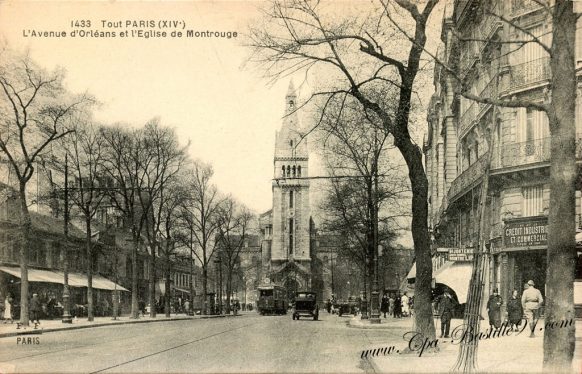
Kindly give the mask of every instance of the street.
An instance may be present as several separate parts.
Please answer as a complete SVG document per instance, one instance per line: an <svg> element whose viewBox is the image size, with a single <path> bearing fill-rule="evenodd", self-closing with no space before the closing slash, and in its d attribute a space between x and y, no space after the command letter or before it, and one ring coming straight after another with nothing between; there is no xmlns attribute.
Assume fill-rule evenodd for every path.
<svg viewBox="0 0 582 374"><path fill-rule="evenodd" d="M239 317L121 325L41 334L37 344L17 345L17 337L0 338L0 371L5 372L126 372L364 372L370 368L360 359L361 351L401 337L400 329L372 330L350 328L346 325L350 317L339 317L322 312L319 321L307 319L293 321L290 314L283 316L262 316L252 313Z"/></svg>

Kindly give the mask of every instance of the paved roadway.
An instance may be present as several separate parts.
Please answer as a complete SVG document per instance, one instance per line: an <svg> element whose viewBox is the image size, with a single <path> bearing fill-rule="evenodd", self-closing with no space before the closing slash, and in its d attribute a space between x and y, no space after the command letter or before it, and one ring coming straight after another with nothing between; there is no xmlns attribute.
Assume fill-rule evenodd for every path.
<svg viewBox="0 0 582 374"><path fill-rule="evenodd" d="M306 320L293 321L290 314L283 316L260 316L253 313L234 318L225 318L134 324L47 333L39 336L39 344L25 345L17 344L17 337L0 338L0 372L126 372L361 372L369 371L370 367L359 358L362 349L374 348L402 336L400 330L370 330L350 328L346 325L349 317L339 317L322 312L319 321Z"/></svg>

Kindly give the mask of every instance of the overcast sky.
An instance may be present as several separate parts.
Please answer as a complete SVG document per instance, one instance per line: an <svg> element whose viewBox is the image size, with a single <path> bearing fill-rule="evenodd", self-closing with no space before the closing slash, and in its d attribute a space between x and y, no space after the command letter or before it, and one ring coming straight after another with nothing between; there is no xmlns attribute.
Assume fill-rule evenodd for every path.
<svg viewBox="0 0 582 374"><path fill-rule="evenodd" d="M271 186L274 137L284 110L284 98L289 81L281 81L270 87L256 69L243 67L249 51L242 44L240 34L246 31L248 23L259 16L257 2L177 2L173 3L121 2L0 2L0 30L10 48L28 52L40 65L49 69L62 65L67 71L66 85L74 92L88 91L97 97L103 104L95 113L98 120L108 123L120 122L141 125L153 117L160 116L163 124L176 128L183 141L191 140L191 156L211 163L216 171L214 181L222 192L231 193L258 213L271 207ZM151 39L123 38L107 39L92 37L42 38L24 37L24 33L34 31L71 31L70 22L76 20L91 20L93 26L101 27L101 20L115 22L161 20L184 20L187 29L203 31L238 32L239 38L211 38ZM120 32L125 28L108 30Z"/></svg>

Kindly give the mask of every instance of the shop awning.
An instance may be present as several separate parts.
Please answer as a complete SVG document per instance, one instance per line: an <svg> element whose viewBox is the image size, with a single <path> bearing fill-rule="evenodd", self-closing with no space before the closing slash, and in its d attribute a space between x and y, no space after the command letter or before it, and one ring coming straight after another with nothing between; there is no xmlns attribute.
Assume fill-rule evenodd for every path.
<svg viewBox="0 0 582 374"><path fill-rule="evenodd" d="M414 262L407 276L407 279L414 279L416 276L416 262Z"/></svg>
<svg viewBox="0 0 582 374"><path fill-rule="evenodd" d="M49 270L32 269L28 268L28 280L31 282L37 282L52 283L63 284L63 275ZM21 278L21 272L19 267L11 267L1 266L0 271L4 272L18 278Z"/></svg>
<svg viewBox="0 0 582 374"><path fill-rule="evenodd" d="M434 276L436 283L440 283L445 285L452 289L456 293L459 303L466 303L469 286L472 273L472 262L452 262L450 261L446 263L435 272Z"/></svg>
<svg viewBox="0 0 582 374"><path fill-rule="evenodd" d="M56 271L36 269L32 269L28 268L28 278L29 282L36 282L51 283L64 284L64 273ZM129 291L127 289L99 275L93 275L92 287L96 289ZM87 287L87 276L80 273L69 273L68 280L70 287ZM12 267L0 266L0 271L4 272L18 278L21 278L20 268L16 267Z"/></svg>

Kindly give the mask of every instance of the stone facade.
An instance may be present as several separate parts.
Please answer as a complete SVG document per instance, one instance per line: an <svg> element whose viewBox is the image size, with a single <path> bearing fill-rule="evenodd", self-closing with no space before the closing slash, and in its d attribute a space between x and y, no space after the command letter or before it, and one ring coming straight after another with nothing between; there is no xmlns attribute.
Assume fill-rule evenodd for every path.
<svg viewBox="0 0 582 374"><path fill-rule="evenodd" d="M425 141L425 152L429 185L430 222L434 235L435 247L454 248L474 248L478 247L479 198L489 153L493 151L485 216L484 239L490 246L485 292L486 296L497 287L502 297L506 301L513 289L522 290L523 282L532 278L543 294L545 281L546 244L518 247L508 242L504 229L516 225L547 221L550 192L549 188L550 134L545 113L523 108L504 108L476 102L455 93L456 88L442 66L436 65L434 77L435 92L430 104L428 120L429 128ZM543 102L548 96L550 72L548 54L537 43L527 43L522 48L505 41L523 39L523 34L495 15L503 15L546 43L551 29L551 18L536 2L527 0L479 2L480 1L452 1L452 7L448 7L443 23L439 59L454 67L456 74L463 79L468 91L480 97L509 100L516 98ZM582 164L582 120L577 119L577 161ZM582 227L581 216L580 191L577 191L577 227ZM582 25L579 21L577 46L582 39ZM577 48L577 62L581 61L581 48ZM577 102L578 114L582 111L579 97Z"/></svg>

